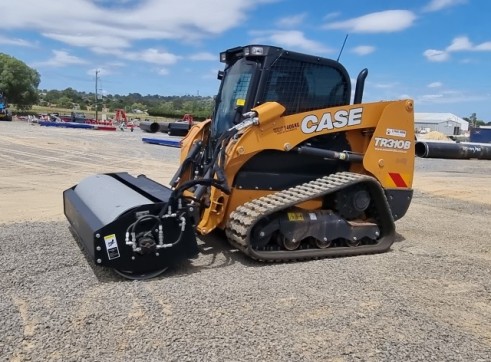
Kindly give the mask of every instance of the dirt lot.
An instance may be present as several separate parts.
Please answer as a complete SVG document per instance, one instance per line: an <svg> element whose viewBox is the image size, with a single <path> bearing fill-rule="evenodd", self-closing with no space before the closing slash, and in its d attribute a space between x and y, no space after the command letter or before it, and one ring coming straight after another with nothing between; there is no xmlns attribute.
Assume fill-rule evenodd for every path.
<svg viewBox="0 0 491 362"><path fill-rule="evenodd" d="M64 219L60 194L64 190L76 184L84 177L100 172L127 171L133 174L144 174L164 184L168 182L177 168L179 153L178 149L158 147L141 142L141 137L165 137L163 133L147 134L140 131L130 132L109 132L50 128L28 125L22 122L0 123L0 152L2 156L0 167L0 200L2 207L0 211L0 220L7 223L25 220L37 221L60 220ZM490 163L483 161L425 160L418 159L414 188L421 192L468 201L491 204L491 192L482 192L490 189Z"/></svg>
<svg viewBox="0 0 491 362"><path fill-rule="evenodd" d="M202 252L197 259L178 267L165 276L145 282L126 282L111 273L88 265L68 229L62 208L62 192L87 176L100 172L127 171L134 175L144 174L166 185L177 167L179 150L142 143L142 132L111 132L46 128L19 122L0 122L0 272L3 276L0 293L0 314L5 320L0 326L0 355L7 360L95 360L106 361L145 360L183 360L360 361L426 361L491 361L491 230L491 161L417 159L413 202L407 215L397 223L399 238L389 253L371 256L320 260L301 263L266 265L250 261L220 240L202 240L200 246Z"/></svg>
<svg viewBox="0 0 491 362"><path fill-rule="evenodd" d="M167 149L160 148L141 142L142 136L151 136L140 131L130 132L91 131L80 129L59 129L34 125L30 126L22 122L0 123L0 151L2 158L0 169L0 201L3 206L0 212L0 219L4 222L12 222L24 220L40 221L59 220L64 218L60 193L91 174L102 172L125 171L136 174L144 174L166 183L176 170L179 151L171 148Z"/></svg>

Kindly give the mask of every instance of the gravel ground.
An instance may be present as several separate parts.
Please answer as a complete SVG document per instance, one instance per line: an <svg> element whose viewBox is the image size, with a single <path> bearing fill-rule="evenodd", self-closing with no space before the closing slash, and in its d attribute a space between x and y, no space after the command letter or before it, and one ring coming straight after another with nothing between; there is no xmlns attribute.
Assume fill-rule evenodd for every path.
<svg viewBox="0 0 491 362"><path fill-rule="evenodd" d="M439 178L441 188L425 187L423 182L416 183L414 200L406 216L397 222L398 240L387 254L280 264L263 264L252 261L228 245L217 235L200 240L201 254L195 259L182 263L162 276L148 281L126 281L111 272L88 263L62 217L54 212L48 221L30 216L0 224L0 316L0 360L15 361L481 361L491 361L491 234L490 227L491 205L484 196L490 194L491 162L481 161L417 159L416 180ZM10 212L1 205L9 200L2 176L19 169L27 183L52 171L64 181L54 187L57 196L75 179L95 168L80 162L77 170L69 168L68 162L59 167L55 158L38 158L32 144L22 143L22 135L38 131L36 139L44 149L54 135L75 141L65 157L74 157L78 148L91 142L85 130L47 130L13 123L12 127L0 124L0 146L7 162L0 163L0 220L7 220ZM112 160L111 167L121 167L118 156L132 143L134 149L124 157L128 170L137 171L140 159L177 165L177 151L134 142L142 134L97 134L98 141L113 138L118 142L104 142L105 155L96 168ZM460 181L463 174L469 192L483 195L482 202L469 202L440 190ZM16 151L25 155L15 170L9 163ZM484 179L487 186L474 187L474 181ZM30 205L17 205L26 212Z"/></svg>

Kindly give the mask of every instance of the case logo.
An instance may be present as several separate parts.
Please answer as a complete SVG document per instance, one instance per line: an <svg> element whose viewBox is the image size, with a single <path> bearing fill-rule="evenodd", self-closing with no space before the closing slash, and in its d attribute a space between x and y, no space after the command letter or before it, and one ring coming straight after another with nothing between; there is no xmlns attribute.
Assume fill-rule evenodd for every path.
<svg viewBox="0 0 491 362"><path fill-rule="evenodd" d="M361 124L361 121L363 110L362 106L358 108L353 108L349 110L338 110L333 114L329 112L324 113L320 119L315 115L306 116L301 123L301 129L303 133L308 134L325 130L330 130L353 126Z"/></svg>

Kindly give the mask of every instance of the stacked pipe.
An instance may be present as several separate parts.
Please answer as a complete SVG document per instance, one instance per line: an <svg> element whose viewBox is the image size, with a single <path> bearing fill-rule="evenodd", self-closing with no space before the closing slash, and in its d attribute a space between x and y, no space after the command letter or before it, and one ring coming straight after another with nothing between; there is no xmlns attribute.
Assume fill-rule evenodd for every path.
<svg viewBox="0 0 491 362"><path fill-rule="evenodd" d="M416 156L424 158L460 159L476 159L491 160L491 144L474 143L464 142L459 143L447 142L440 142L420 140L416 142L415 151Z"/></svg>
<svg viewBox="0 0 491 362"><path fill-rule="evenodd" d="M159 131L160 127L159 123L151 121L141 121L139 125L140 129L146 132L151 133L155 133Z"/></svg>

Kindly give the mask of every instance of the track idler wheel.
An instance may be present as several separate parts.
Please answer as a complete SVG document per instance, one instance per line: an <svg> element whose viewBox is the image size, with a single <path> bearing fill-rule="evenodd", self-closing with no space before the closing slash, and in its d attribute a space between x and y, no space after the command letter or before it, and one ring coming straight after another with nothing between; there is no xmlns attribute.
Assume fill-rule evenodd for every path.
<svg viewBox="0 0 491 362"><path fill-rule="evenodd" d="M332 245L332 241L331 240L327 240L327 238L322 239L322 240L315 238L311 238L311 241L313 245L320 249L324 249L329 247Z"/></svg>
<svg viewBox="0 0 491 362"><path fill-rule="evenodd" d="M277 243L281 246L285 248L286 250L291 251L298 249L301 243L301 240L291 239L291 240L287 238L283 235L284 234L278 233L276 237Z"/></svg>
<svg viewBox="0 0 491 362"><path fill-rule="evenodd" d="M345 242L347 246L352 247L356 247L360 245L361 243L361 241L355 238L353 240L349 239L345 239Z"/></svg>

